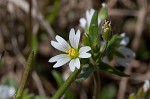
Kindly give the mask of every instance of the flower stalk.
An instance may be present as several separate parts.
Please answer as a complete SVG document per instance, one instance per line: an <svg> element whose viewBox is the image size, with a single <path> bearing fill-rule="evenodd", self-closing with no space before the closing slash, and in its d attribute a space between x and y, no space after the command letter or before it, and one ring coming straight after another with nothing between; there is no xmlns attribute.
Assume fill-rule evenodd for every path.
<svg viewBox="0 0 150 99"><path fill-rule="evenodd" d="M75 69L74 73L73 71L72 73L62 86L61 86L54 96L53 95L52 99L60 99L62 96L66 91L71 84L75 79L80 72L81 71L81 67L80 69Z"/></svg>

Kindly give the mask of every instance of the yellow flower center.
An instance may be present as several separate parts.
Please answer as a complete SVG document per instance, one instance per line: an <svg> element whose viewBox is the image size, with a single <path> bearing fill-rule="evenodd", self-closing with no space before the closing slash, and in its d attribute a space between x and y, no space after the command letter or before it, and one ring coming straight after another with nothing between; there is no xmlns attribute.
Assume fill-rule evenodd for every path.
<svg viewBox="0 0 150 99"><path fill-rule="evenodd" d="M69 57L73 58L77 58L79 54L78 51L73 48L69 48L66 52Z"/></svg>

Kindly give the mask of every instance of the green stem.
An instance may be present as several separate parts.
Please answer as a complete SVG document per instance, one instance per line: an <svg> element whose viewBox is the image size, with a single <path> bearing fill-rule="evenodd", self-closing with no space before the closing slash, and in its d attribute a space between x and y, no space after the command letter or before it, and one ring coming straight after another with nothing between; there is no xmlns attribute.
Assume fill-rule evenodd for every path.
<svg viewBox="0 0 150 99"><path fill-rule="evenodd" d="M80 69L76 69L69 77L66 81L59 89L53 97L52 99L60 99L62 96L66 91L70 85L74 80L80 72L82 70Z"/></svg>
<svg viewBox="0 0 150 99"><path fill-rule="evenodd" d="M108 45L108 41L107 41L104 49L101 55L99 56L102 57L104 55L107 49Z"/></svg>
<svg viewBox="0 0 150 99"><path fill-rule="evenodd" d="M27 80L27 78L32 66L32 63L34 55L34 51L32 51L29 56L26 64L24 72L22 76L22 77L19 88L18 89L16 95L16 99L21 99L22 94L25 84Z"/></svg>
<svg viewBox="0 0 150 99"><path fill-rule="evenodd" d="M96 87L95 92L96 90L95 95L95 99L96 99L100 98L98 97L100 92L100 75L98 69L97 72L96 70L94 74L96 82Z"/></svg>

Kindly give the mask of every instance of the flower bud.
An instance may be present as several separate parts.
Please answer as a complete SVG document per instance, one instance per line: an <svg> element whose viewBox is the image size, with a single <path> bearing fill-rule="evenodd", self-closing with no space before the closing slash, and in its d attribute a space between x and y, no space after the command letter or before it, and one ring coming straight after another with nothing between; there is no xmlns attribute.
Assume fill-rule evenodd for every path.
<svg viewBox="0 0 150 99"><path fill-rule="evenodd" d="M103 37L104 41L108 41L112 38L112 34L111 23L110 21L106 21L105 19L105 22L102 28L102 39Z"/></svg>
<svg viewBox="0 0 150 99"><path fill-rule="evenodd" d="M100 11L99 16L101 20L105 20L106 19L108 14L106 13L108 13L107 8L107 7L106 3L102 3L102 7Z"/></svg>

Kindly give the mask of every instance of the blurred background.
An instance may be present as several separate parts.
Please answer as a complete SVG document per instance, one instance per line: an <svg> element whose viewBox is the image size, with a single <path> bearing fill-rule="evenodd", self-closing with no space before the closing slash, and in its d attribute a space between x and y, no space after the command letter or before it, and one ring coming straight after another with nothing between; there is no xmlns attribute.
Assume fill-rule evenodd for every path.
<svg viewBox="0 0 150 99"><path fill-rule="evenodd" d="M130 65L125 67L117 66L115 67L131 75L127 78L123 78L101 71L101 80L100 99L128 99L129 94L134 93L142 86L145 80L150 80L150 18L150 0L0 0L0 86L10 86L16 91L21 80L21 78L27 58L31 50L34 50L35 52L34 62L32 68L32 72L30 73L23 93L24 97L23 99L48 99L53 96L58 89L63 83L66 78L70 75L70 71L66 65L60 68L54 69L52 63L48 63L49 58L59 53L59 52L52 47L50 43L51 40L54 40L55 35L59 35L67 40L69 32L71 28L80 29L83 33L83 29L79 25L79 20L81 17L85 17L85 13L87 9L93 8L96 10L100 11L101 5L104 1L107 5L108 9L108 20L111 21L113 32L115 34L120 34L124 32L130 37L130 42L128 46L130 48L136 53L136 57L132 61ZM93 83L91 75L89 78L84 81L80 83L74 82L68 90L65 99L91 99L93 90Z"/></svg>

